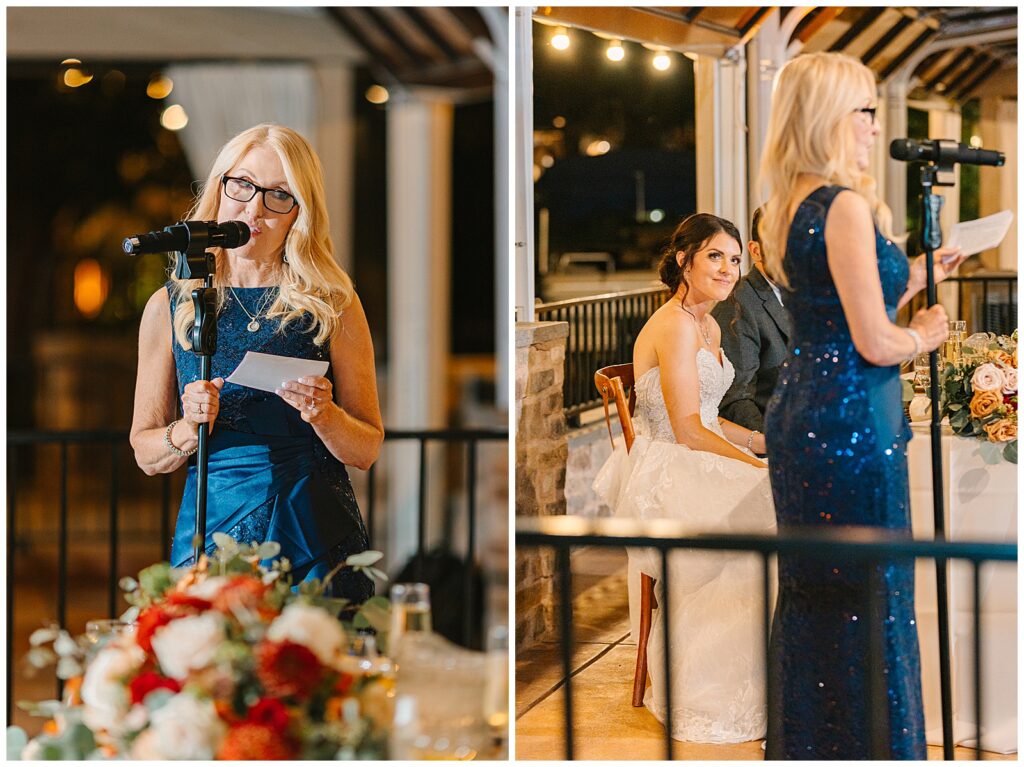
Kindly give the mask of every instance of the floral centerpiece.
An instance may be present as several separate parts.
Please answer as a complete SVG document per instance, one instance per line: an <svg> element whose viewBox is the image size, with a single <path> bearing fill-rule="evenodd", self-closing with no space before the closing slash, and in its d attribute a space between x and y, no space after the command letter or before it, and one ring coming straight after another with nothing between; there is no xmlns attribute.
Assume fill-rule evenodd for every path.
<svg viewBox="0 0 1024 767"><path fill-rule="evenodd" d="M998 336L988 333L973 334L963 342L963 359L959 364L947 363L943 369L941 415L947 417L954 433L983 440L982 453L988 462L996 462L1000 456L1012 463L1017 463L1018 394L1017 375L1017 341L1018 333L1015 329L1011 336Z"/></svg>
<svg viewBox="0 0 1024 767"><path fill-rule="evenodd" d="M349 652L357 626L387 630L388 600L377 597L360 607L347 627L336 617L342 609L355 610L343 600L324 597L325 586L341 567L350 567L378 580L386 577L372 566L381 556L378 551L356 554L321 581L303 582L293 590L287 560L277 559L269 569L258 564L280 552L277 543L243 545L222 534L214 535L218 550L189 570L175 570L165 563L143 569L138 578L121 581L132 607L124 617L124 629L99 646L55 628L34 632L29 660L37 665L58 660L58 675L68 680L64 701L49 701L26 708L51 718L40 735L30 741L21 728L8 729L8 756L25 758L238 759L254 760L384 758L394 685L386 658L355 656Z"/></svg>

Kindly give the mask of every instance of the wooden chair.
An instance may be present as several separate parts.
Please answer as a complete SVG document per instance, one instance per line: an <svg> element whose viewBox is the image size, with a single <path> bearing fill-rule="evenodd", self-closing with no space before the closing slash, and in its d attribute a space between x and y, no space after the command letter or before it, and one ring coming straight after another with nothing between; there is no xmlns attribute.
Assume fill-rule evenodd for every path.
<svg viewBox="0 0 1024 767"><path fill-rule="evenodd" d="M609 402L613 398L622 429L626 450L630 451L635 439L632 417L635 406L634 374L632 364L621 364L604 367L595 372L595 384L602 397L609 434L614 450L614 439L611 428ZM651 628L653 611L657 606L654 590L656 580L648 575L641 572L640 593L641 597L639 634L632 700L633 707L642 706L647 679L647 646Z"/></svg>

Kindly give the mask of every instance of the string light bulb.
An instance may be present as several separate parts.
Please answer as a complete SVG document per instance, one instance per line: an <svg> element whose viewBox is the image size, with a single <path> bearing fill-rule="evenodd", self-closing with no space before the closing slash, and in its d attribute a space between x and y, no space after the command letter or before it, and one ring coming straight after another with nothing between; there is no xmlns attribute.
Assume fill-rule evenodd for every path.
<svg viewBox="0 0 1024 767"><path fill-rule="evenodd" d="M571 42L568 31L565 27L558 27L551 39L551 45L557 50L563 51L569 48Z"/></svg>
<svg viewBox="0 0 1024 767"><path fill-rule="evenodd" d="M625 52L621 40L611 40L606 51L607 58L615 63L623 60L625 56Z"/></svg>
<svg viewBox="0 0 1024 767"><path fill-rule="evenodd" d="M665 71L669 69L671 65L671 57L667 51L662 50L655 53L652 59L652 64L655 69L661 71Z"/></svg>

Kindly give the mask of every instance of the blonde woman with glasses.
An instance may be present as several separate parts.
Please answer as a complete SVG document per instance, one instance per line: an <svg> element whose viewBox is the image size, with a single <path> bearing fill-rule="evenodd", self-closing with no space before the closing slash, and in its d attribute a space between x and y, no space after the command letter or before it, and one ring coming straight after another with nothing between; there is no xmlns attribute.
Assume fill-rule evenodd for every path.
<svg viewBox="0 0 1024 767"><path fill-rule="evenodd" d="M209 423L210 441L206 550L211 550L213 532L226 532L239 541L276 541L291 564L295 581L324 576L338 563L369 546L368 536L345 469L347 464L366 470L376 459L384 436L377 396L373 349L365 316L350 279L333 258L320 161L307 141L289 128L264 123L235 136L222 148L187 219L246 222L252 234L247 244L233 250L215 250L218 342L212 361L212 381L199 380L198 358L192 353L189 334L195 315L190 293L201 281L169 281L149 299L141 322L138 372L131 440L139 466L148 474L169 473L188 463L187 478L171 549L171 565L187 566L192 560L196 485L195 455L199 423ZM248 351L329 362L325 375L282 382L275 394L224 382ZM345 570L333 579L329 593L360 603L373 593L372 584L365 576Z"/></svg>
<svg viewBox="0 0 1024 767"><path fill-rule="evenodd" d="M906 328L895 324L897 310L926 285L923 256L910 263L891 235L891 215L868 172L871 150L879 132L875 75L858 61L840 53L805 54L784 65L777 77L760 175L769 197L763 227L766 269L773 280L786 288L785 303L794 321L789 353L765 416L768 459L779 533L798 528L880 528L910 537L906 444L910 434L902 411L898 364L939 346L945 337L947 316L940 305L917 313ZM866 565L835 557L817 558L787 555L779 557L779 593L771 640L770 664L775 683L769 704L768 759L863 759L871 757L869 632L881 632L886 696L880 711L888 725L885 749L893 759L926 759L912 560ZM963 260L959 250L941 249L936 254L936 279L946 277ZM871 615L868 589L878 583L881 612Z"/></svg>

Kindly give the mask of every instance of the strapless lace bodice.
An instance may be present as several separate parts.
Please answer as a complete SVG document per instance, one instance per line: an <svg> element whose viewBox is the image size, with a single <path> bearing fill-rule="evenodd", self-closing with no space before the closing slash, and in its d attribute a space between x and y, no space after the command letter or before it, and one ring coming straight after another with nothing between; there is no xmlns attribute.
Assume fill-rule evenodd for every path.
<svg viewBox="0 0 1024 767"><path fill-rule="evenodd" d="M635 383L636 402L634 417L634 426L636 434L661 442L676 442L662 391L659 367L654 367L644 373ZM723 365L719 364L713 353L702 347L697 352L696 358L700 390L700 417L704 427L724 437L718 418L718 408L735 375L734 367L722 351Z"/></svg>

